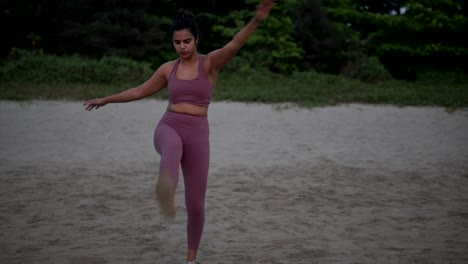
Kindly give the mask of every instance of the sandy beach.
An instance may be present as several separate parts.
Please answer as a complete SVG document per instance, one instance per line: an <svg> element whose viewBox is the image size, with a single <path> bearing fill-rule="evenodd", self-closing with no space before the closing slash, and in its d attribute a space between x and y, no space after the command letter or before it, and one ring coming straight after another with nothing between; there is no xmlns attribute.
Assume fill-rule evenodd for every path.
<svg viewBox="0 0 468 264"><path fill-rule="evenodd" d="M229 102L215 102L210 105L211 160L206 207L206 222L198 260L203 264L258 263L442 263L468 263L468 109L447 112L444 108L377 106L355 104L304 109L263 104L249 104ZM113 104L92 112L85 111L82 102L48 101L16 102L0 101L0 235L0 263L64 263L79 264L124 263L141 264L145 263L183 264L185 259L186 239L183 177L177 189L177 219L171 223L163 219L154 197L154 184L160 162L152 143L154 128L165 110L167 102L155 100L143 100L126 104Z"/></svg>

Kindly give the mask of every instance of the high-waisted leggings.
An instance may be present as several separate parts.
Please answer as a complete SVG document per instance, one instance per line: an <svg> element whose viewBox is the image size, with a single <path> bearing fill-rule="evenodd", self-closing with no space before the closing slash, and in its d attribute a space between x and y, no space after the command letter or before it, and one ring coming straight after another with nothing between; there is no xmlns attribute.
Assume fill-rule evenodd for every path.
<svg viewBox="0 0 468 264"><path fill-rule="evenodd" d="M209 126L207 117L188 115L167 111L163 116L155 129L154 138L154 143L156 150L161 156L159 172L161 177L169 177L174 187L174 192L177 185L179 177L179 165L182 169L185 189L185 200L187 212L187 241L189 250L198 250L204 226L205 210L205 199L210 155L209 136Z"/></svg>

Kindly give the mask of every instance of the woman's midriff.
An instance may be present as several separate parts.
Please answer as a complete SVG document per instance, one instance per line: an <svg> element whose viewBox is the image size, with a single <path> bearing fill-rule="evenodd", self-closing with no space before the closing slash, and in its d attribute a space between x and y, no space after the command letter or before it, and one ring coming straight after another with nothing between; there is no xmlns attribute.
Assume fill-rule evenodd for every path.
<svg viewBox="0 0 468 264"><path fill-rule="evenodd" d="M208 112L208 107L200 106L187 103L182 103L174 104L170 103L169 102L168 111L173 112L198 116L207 116Z"/></svg>

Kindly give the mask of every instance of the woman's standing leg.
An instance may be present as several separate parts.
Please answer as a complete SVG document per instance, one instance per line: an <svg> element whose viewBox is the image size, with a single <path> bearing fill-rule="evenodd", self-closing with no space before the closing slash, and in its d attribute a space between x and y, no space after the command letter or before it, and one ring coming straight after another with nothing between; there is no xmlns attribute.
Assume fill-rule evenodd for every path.
<svg viewBox="0 0 468 264"><path fill-rule="evenodd" d="M188 219L187 226L188 257L188 261L193 261L196 257L201 239L202 233L204 228L205 214L205 197L206 193L210 154L209 135L209 129L207 124L205 127L198 128L194 130L190 137L184 137L183 157L181 163L184 177L185 191L185 199Z"/></svg>
<svg viewBox="0 0 468 264"><path fill-rule="evenodd" d="M173 128L166 124L160 123L157 127L154 134L154 143L156 150L161 156L159 173L159 177L156 186L156 194L162 210L167 217L174 218L176 213L175 204L175 193L179 177L179 168L183 150L181 137Z"/></svg>

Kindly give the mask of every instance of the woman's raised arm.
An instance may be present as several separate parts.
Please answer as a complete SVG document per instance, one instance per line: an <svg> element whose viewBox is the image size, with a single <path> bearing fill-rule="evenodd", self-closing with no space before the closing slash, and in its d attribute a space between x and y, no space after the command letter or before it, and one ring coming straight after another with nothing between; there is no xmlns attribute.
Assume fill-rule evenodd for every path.
<svg viewBox="0 0 468 264"><path fill-rule="evenodd" d="M234 36L232 40L223 47L219 49L213 51L207 54L207 59L210 66L210 70L217 72L221 70L226 64L228 64L241 48L248 40L257 28L260 22L264 20L269 14L274 4L274 0L264 0L257 6L254 17L249 21L245 27Z"/></svg>

